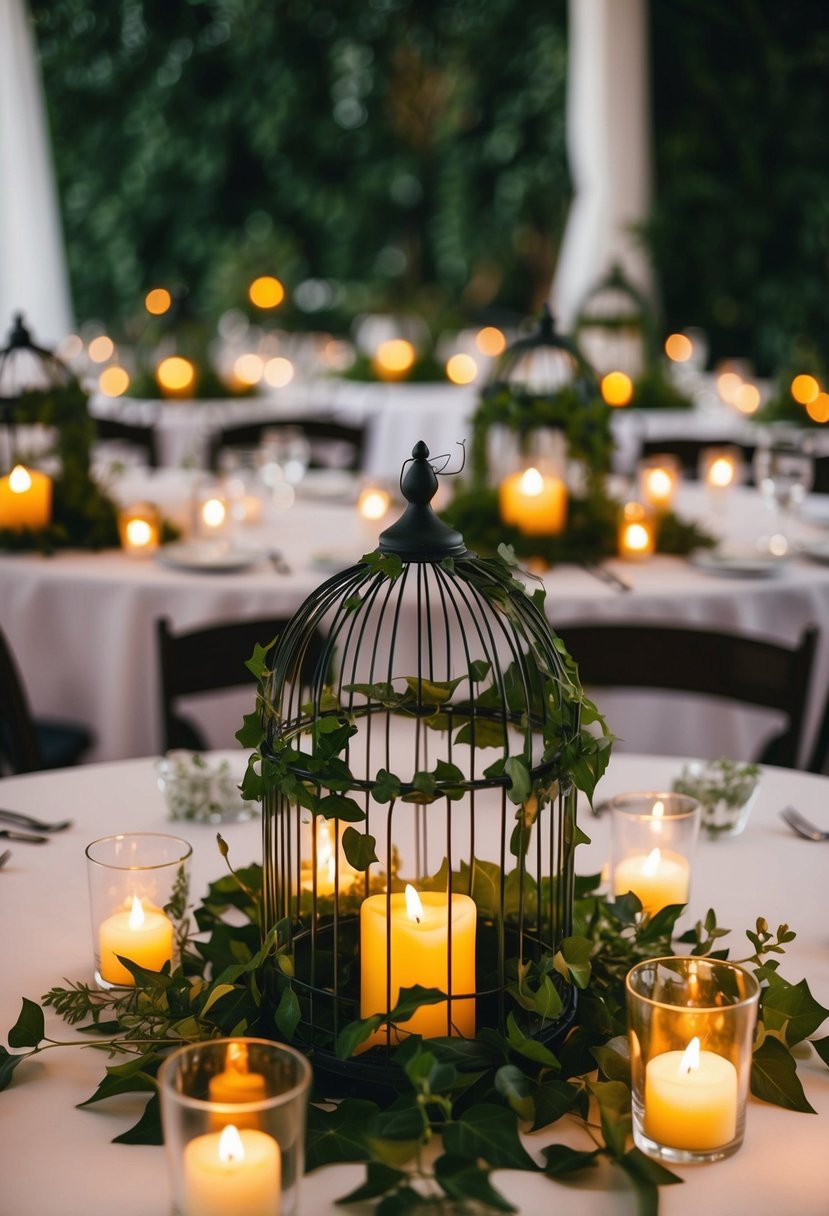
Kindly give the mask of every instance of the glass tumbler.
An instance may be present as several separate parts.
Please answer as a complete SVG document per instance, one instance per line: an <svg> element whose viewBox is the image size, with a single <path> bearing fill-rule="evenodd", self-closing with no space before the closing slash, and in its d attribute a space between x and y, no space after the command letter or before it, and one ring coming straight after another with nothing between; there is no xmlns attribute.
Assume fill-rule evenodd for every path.
<svg viewBox="0 0 829 1216"><path fill-rule="evenodd" d="M297 1211L299 1184L304 1168L304 1143L308 1097L312 1072L307 1059L291 1047L254 1037L191 1043L168 1056L158 1073L163 1129L176 1216L216 1216L226 1212L238 1216L292 1216Z"/></svg>
<svg viewBox="0 0 829 1216"><path fill-rule="evenodd" d="M667 957L639 963L629 971L626 982L632 1085L633 1139L638 1148L649 1155L671 1163L711 1162L733 1154L742 1143L760 986L755 976L736 964L703 958Z"/></svg>
<svg viewBox="0 0 829 1216"><path fill-rule="evenodd" d="M95 979L101 988L135 986L134 974L120 960L125 958L147 970L159 971L168 961L174 969L178 965L181 945L188 927L189 867L192 849L188 842L176 836L162 834L134 833L105 837L91 843L86 850L92 924Z"/></svg>
<svg viewBox="0 0 829 1216"><path fill-rule="evenodd" d="M691 873L699 828L700 808L698 801L689 795L661 791L642 791L618 794L610 800L612 852L612 887L614 895L624 895L630 890L640 899L644 912L652 916L667 905L688 903Z"/></svg>

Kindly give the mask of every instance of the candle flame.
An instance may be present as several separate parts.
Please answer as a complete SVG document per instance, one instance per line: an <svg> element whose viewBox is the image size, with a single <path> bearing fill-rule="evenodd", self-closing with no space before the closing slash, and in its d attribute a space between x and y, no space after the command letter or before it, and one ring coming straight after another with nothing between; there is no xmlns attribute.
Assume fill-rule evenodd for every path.
<svg viewBox="0 0 829 1216"><path fill-rule="evenodd" d="M227 1071L234 1072L240 1074L247 1074L249 1070L248 1065L248 1048L246 1043L233 1041L227 1047L225 1066Z"/></svg>
<svg viewBox="0 0 829 1216"><path fill-rule="evenodd" d="M724 457L719 457L713 461L709 469L708 478L709 484L716 487L726 487L731 484L734 479L735 471L733 463L728 459Z"/></svg>
<svg viewBox="0 0 829 1216"><path fill-rule="evenodd" d="M679 1069L680 1075L688 1075L693 1071L698 1071L700 1066L700 1041L698 1037L694 1037L688 1045L684 1053L680 1062Z"/></svg>
<svg viewBox="0 0 829 1216"><path fill-rule="evenodd" d="M136 518L128 521L126 528L126 534L130 544L142 547L150 543L152 536L152 529L148 521Z"/></svg>
<svg viewBox="0 0 829 1216"><path fill-rule="evenodd" d="M527 468L521 477L520 486L521 492L528 497L536 497L542 493L544 486L544 480L540 472L534 467Z"/></svg>
<svg viewBox="0 0 829 1216"><path fill-rule="evenodd" d="M373 521L382 519L389 507L390 497L388 493L382 489L368 488L361 493L358 503L358 510L365 519Z"/></svg>
<svg viewBox="0 0 829 1216"><path fill-rule="evenodd" d="M139 930L144 926L145 920L144 910L140 899L134 895L128 922L130 930Z"/></svg>
<svg viewBox="0 0 829 1216"><path fill-rule="evenodd" d="M654 848L649 854L644 863L642 869L643 874L649 877L655 875L659 867L661 860L661 852L659 848Z"/></svg>
<svg viewBox="0 0 829 1216"><path fill-rule="evenodd" d="M245 1155L243 1143L237 1127L232 1123L225 1126L219 1139L218 1152L219 1160L224 1164L230 1164L244 1161Z"/></svg>
<svg viewBox="0 0 829 1216"><path fill-rule="evenodd" d="M407 912L410 919L420 923L423 915L423 908L422 903L416 890L411 884L407 884L405 888L405 896Z"/></svg>
<svg viewBox="0 0 829 1216"><path fill-rule="evenodd" d="M649 534L646 528L640 523L632 523L627 526L625 533L625 542L629 550L638 552L646 549L650 542Z"/></svg>
<svg viewBox="0 0 829 1216"><path fill-rule="evenodd" d="M21 465L16 465L12 470L9 476L9 488L14 493L25 493L32 487L32 479L27 469Z"/></svg>
<svg viewBox="0 0 829 1216"><path fill-rule="evenodd" d="M202 508L202 517L206 525L210 527L219 527L224 523L226 515L226 508L224 503L219 498L210 498L204 504Z"/></svg>
<svg viewBox="0 0 829 1216"><path fill-rule="evenodd" d="M648 490L653 497L660 499L665 499L670 495L672 487L672 479L669 473L665 470L661 468L656 468L651 470L648 476Z"/></svg>

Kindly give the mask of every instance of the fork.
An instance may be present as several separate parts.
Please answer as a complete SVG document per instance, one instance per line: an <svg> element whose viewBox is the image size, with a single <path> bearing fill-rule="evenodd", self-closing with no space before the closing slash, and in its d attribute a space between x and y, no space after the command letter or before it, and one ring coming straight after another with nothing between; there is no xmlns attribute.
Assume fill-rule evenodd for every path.
<svg viewBox="0 0 829 1216"><path fill-rule="evenodd" d="M0 832L0 838L23 843L38 844L48 842L49 836L23 832L11 829L2 829Z"/></svg>
<svg viewBox="0 0 829 1216"><path fill-rule="evenodd" d="M7 849L2 853L0 855L0 869L8 862L12 855L11 850Z"/></svg>
<svg viewBox="0 0 829 1216"><path fill-rule="evenodd" d="M29 828L35 831L49 833L62 831L72 826L72 821L65 820L54 823L43 821L19 812L8 810L0 809L0 820L13 825L24 828Z"/></svg>
<svg viewBox="0 0 829 1216"><path fill-rule="evenodd" d="M787 806L780 813L782 818L796 833L805 838L816 842L829 840L829 831L823 830L819 828L806 818L794 807Z"/></svg>

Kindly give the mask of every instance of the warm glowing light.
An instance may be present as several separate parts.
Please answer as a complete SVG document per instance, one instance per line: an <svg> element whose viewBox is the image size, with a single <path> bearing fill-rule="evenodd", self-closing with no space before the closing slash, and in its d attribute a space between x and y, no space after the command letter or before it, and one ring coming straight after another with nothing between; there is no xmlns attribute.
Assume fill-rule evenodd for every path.
<svg viewBox="0 0 829 1216"><path fill-rule="evenodd" d="M635 552L644 551L650 546L650 535L647 529L644 525L637 523L628 525L625 535L625 542L628 549Z"/></svg>
<svg viewBox="0 0 829 1216"><path fill-rule="evenodd" d="M367 487L361 493L358 499L358 511L363 518L370 521L376 521L382 519L388 510L390 503L390 496L387 491L373 487Z"/></svg>
<svg viewBox="0 0 829 1216"><path fill-rule="evenodd" d="M272 309L278 307L285 298L285 290L283 285L275 276L260 276L252 281L248 290L249 300L257 307L263 309Z"/></svg>
<svg viewBox="0 0 829 1216"><path fill-rule="evenodd" d="M174 394L181 394L191 389L195 382L195 367L189 360L180 356L170 356L163 359L156 368L156 378L162 389Z"/></svg>
<svg viewBox="0 0 829 1216"><path fill-rule="evenodd" d="M506 339L501 330L493 326L485 326L476 334L475 343L481 353L490 357L497 357L506 349Z"/></svg>
<svg viewBox="0 0 829 1216"><path fill-rule="evenodd" d="M225 1065L226 1069L242 1073L247 1073L248 1069L248 1049L247 1044L237 1041L231 1041L228 1046L225 1058Z"/></svg>
<svg viewBox="0 0 829 1216"><path fill-rule="evenodd" d="M221 499L215 498L210 498L205 501L201 509L201 513L202 519L207 526L213 528L218 528L225 522L227 511L225 503Z"/></svg>
<svg viewBox="0 0 829 1216"><path fill-rule="evenodd" d="M111 338L105 335L100 335L90 341L88 349L89 358L94 362L99 363L105 362L112 356L114 349L114 344Z"/></svg>
<svg viewBox="0 0 829 1216"><path fill-rule="evenodd" d="M98 383L99 390L110 397L117 397L126 392L130 384L130 377L125 369L117 365L113 365L101 371Z"/></svg>
<svg viewBox="0 0 829 1216"><path fill-rule="evenodd" d="M9 476L9 488L11 492L17 494L26 493L32 488L32 479L28 470L23 465L16 465L12 470Z"/></svg>
<svg viewBox="0 0 829 1216"><path fill-rule="evenodd" d="M633 395L633 384L631 379L626 373L619 371L611 371L604 376L601 381L601 392L606 404L615 407L622 407L628 405Z"/></svg>
<svg viewBox="0 0 829 1216"><path fill-rule="evenodd" d="M829 422L829 395L825 392L819 392L815 398L806 405L806 411L809 417L814 421L821 424Z"/></svg>
<svg viewBox="0 0 829 1216"><path fill-rule="evenodd" d="M752 414L756 412L760 405L760 393L758 389L755 385L748 383L742 383L739 387L734 395L733 403L738 410L745 414Z"/></svg>
<svg viewBox="0 0 829 1216"><path fill-rule="evenodd" d="M244 1161L245 1157L244 1146L240 1135L235 1125L227 1124L220 1135L218 1149L219 1160L224 1164L230 1164Z"/></svg>
<svg viewBox="0 0 829 1216"><path fill-rule="evenodd" d="M70 359L76 358L83 352L84 346L83 341L79 335L74 334L70 334L61 340L58 347L58 352L63 358Z"/></svg>
<svg viewBox="0 0 829 1216"><path fill-rule="evenodd" d="M733 403L737 393L742 384L742 379L737 373L731 372L724 372L719 375L717 379L717 389L720 396L723 401L729 404Z"/></svg>
<svg viewBox="0 0 829 1216"><path fill-rule="evenodd" d="M647 489L653 500L663 501L671 496L673 485L673 479L667 471L661 468L655 468L648 471L647 476Z"/></svg>
<svg viewBox="0 0 829 1216"><path fill-rule="evenodd" d="M689 360L693 353L693 345L691 341L686 335L675 333L668 336L665 341L664 348L667 355L673 362L685 362Z"/></svg>
<svg viewBox="0 0 829 1216"><path fill-rule="evenodd" d="M374 368L380 378L390 380L403 378L415 362L415 350L411 343L404 339L388 339L378 346L373 359Z"/></svg>
<svg viewBox="0 0 829 1216"><path fill-rule="evenodd" d="M708 483L713 487L724 488L732 484L735 477L735 467L733 462L725 457L718 457L712 463L709 468L707 476Z"/></svg>
<svg viewBox="0 0 829 1216"><path fill-rule="evenodd" d="M154 532L149 522L143 519L132 519L127 522L126 527L126 536L129 544L137 548L146 546L153 540Z"/></svg>
<svg viewBox="0 0 829 1216"><path fill-rule="evenodd" d="M700 1041L698 1037L693 1037L689 1043L682 1056L679 1066L679 1071L681 1075L687 1075L694 1071L698 1071L700 1067Z"/></svg>
<svg viewBox="0 0 829 1216"><path fill-rule="evenodd" d="M814 401L820 392L819 382L813 376L806 374L799 374L792 379L790 389L793 399L800 404L807 405Z"/></svg>
<svg viewBox="0 0 829 1216"><path fill-rule="evenodd" d="M281 356L277 356L268 360L264 369L264 378L267 384L276 388L283 387L290 383L294 376L294 366L288 358Z"/></svg>
<svg viewBox="0 0 829 1216"><path fill-rule="evenodd" d="M652 809L652 815L654 819L660 819L664 818L665 811L664 804L661 800L656 800Z"/></svg>
<svg viewBox="0 0 829 1216"><path fill-rule="evenodd" d="M145 921L145 916L143 907L139 898L134 895L128 921L129 928L134 931L141 929L144 925Z"/></svg>
<svg viewBox="0 0 829 1216"><path fill-rule="evenodd" d="M661 852L659 848L654 848L648 855L642 866L642 873L648 877L653 877L658 871L661 861Z"/></svg>
<svg viewBox="0 0 829 1216"><path fill-rule="evenodd" d="M144 303L146 311L154 316L159 316L164 314L170 309L172 302L171 293L165 288L154 288L149 291L145 297Z"/></svg>
<svg viewBox="0 0 829 1216"><path fill-rule="evenodd" d="M454 384L463 385L474 382L478 374L478 365L473 357L464 353L456 353L449 358L445 366L447 378Z"/></svg>
<svg viewBox="0 0 829 1216"><path fill-rule="evenodd" d="M530 467L522 474L520 482L520 492L529 497L537 497L542 491L544 487L544 480L542 474L535 467Z"/></svg>
<svg viewBox="0 0 829 1216"><path fill-rule="evenodd" d="M252 386L260 382L264 372L264 364L262 358L254 353L246 353L239 356L234 363L234 374L237 380L243 385Z"/></svg>
<svg viewBox="0 0 829 1216"><path fill-rule="evenodd" d="M405 888L405 897L407 913L410 920L420 923L423 916L423 906L417 891L411 884L407 884Z"/></svg>

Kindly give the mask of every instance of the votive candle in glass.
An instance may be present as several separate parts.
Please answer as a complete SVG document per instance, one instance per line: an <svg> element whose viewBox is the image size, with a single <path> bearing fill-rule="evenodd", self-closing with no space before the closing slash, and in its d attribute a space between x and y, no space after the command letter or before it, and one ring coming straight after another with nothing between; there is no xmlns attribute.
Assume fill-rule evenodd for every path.
<svg viewBox="0 0 829 1216"><path fill-rule="evenodd" d="M645 560L654 554L656 546L656 521L653 511L638 502L629 502L623 507L618 531L618 553L620 557L628 560L639 561Z"/></svg>
<svg viewBox="0 0 829 1216"><path fill-rule="evenodd" d="M91 843L86 850L92 922L96 982L102 988L135 986L135 977L121 960L125 958L146 970L159 972L165 964L179 965L179 944L187 924L191 846L182 838L163 834L133 833L105 837Z"/></svg>
<svg viewBox="0 0 829 1216"><path fill-rule="evenodd" d="M743 459L741 449L733 444L720 447L704 448L700 455L699 466L700 478L708 489L719 495L729 491L741 483L743 475Z"/></svg>
<svg viewBox="0 0 829 1216"><path fill-rule="evenodd" d="M119 535L122 547L127 555L138 557L148 556L157 550L160 542L160 524L159 513L154 505L147 503L137 503L120 510L118 518Z"/></svg>
<svg viewBox="0 0 829 1216"><path fill-rule="evenodd" d="M632 891L639 899L645 913L652 916L665 906L688 903L691 873L700 820L699 802L690 796L669 792L642 791L618 794L610 799L612 850L612 890L616 897Z"/></svg>
<svg viewBox="0 0 829 1216"><path fill-rule="evenodd" d="M637 468L637 495L642 504L660 511L666 511L672 507L681 479L680 464L675 456L666 453L650 456L639 461Z"/></svg>
<svg viewBox="0 0 829 1216"><path fill-rule="evenodd" d="M172 1054L162 1065L158 1075L164 1138L176 1216L294 1216L297 1210L299 1185L304 1169L304 1139L311 1069L306 1057L289 1046L255 1038L211 1040L187 1045Z"/></svg>
<svg viewBox="0 0 829 1216"><path fill-rule="evenodd" d="M551 472L531 466L522 471L513 473L502 481L499 490L499 502L501 519L506 524L516 526L520 532L526 535L557 535L564 531L567 515L568 493L565 481Z"/></svg>
<svg viewBox="0 0 829 1216"><path fill-rule="evenodd" d="M759 994L759 981L740 966L724 961L692 957L663 957L639 963L627 974L626 985L631 1068L633 1135L635 1145L646 1154L673 1163L711 1162L733 1154L742 1144Z"/></svg>

